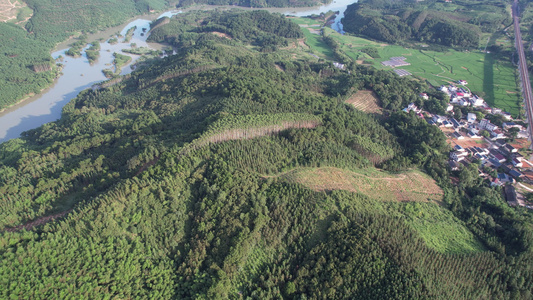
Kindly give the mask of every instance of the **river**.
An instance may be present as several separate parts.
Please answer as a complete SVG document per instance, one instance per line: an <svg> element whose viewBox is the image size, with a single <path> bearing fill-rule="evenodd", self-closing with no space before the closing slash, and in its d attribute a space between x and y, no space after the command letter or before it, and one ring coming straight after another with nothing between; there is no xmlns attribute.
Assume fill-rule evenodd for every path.
<svg viewBox="0 0 533 300"><path fill-rule="evenodd" d="M90 87L95 84L107 80L101 70L108 68L112 68L113 54L115 52L128 55L132 57L130 65L124 66L121 73L123 75L131 72L130 66L139 56L122 53L120 50L130 48L130 43L135 43L139 47L148 47L154 49L161 48L160 45L152 44L146 42L147 35L141 36L143 27L149 29L150 19L139 17L121 28L121 35L125 36L128 29L137 26L132 39L126 43L119 39L119 43L112 45L106 42L101 42L100 58L91 65L85 55L75 58L64 55L66 48L56 51L51 54L54 59L63 58L59 63L63 64L62 74L53 85L40 93L0 113L0 143L20 136L22 132L38 127L46 123L60 119L63 106L76 96L79 92ZM331 27L339 32L343 33L341 19L347 6L357 0L339 0L319 7L299 8L268 8L269 11L282 13L288 15L303 16L330 11L340 11ZM179 13L178 11L167 11L158 17L169 16ZM215 8L210 6L202 6L195 9L210 9ZM95 36L91 35L89 41L95 40ZM66 43L62 43L62 47L66 47ZM109 37L110 33L106 34L105 38Z"/></svg>

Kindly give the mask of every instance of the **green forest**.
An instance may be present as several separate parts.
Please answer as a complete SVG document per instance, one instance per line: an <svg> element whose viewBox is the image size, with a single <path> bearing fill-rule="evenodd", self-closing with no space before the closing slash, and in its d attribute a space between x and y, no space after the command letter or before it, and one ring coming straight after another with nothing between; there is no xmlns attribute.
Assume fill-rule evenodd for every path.
<svg viewBox="0 0 533 300"><path fill-rule="evenodd" d="M348 6L342 22L346 31L353 34L363 35L370 38L391 43L404 43L412 41L435 44L463 49L474 48L479 46L482 34L493 33L506 27L512 23L511 16L508 8L510 4L504 1L482 1L472 0L447 2L434 0L424 1L409 1L403 0L399 1L383 0L363 0Z"/></svg>
<svg viewBox="0 0 533 300"><path fill-rule="evenodd" d="M21 137L0 145L0 299L114 298L203 299L531 299L533 288L533 219L528 211L507 206L499 189L493 189L478 178L476 166L451 173L446 167L449 148L441 131L415 115L399 111L427 86L395 74L349 63L343 71L330 62L296 54L290 46L303 33L283 16L264 12L193 12L161 25L153 38L172 40L178 54L150 62L133 73L82 92L64 107L62 119L28 131ZM335 169L361 178L399 181L415 171L426 174L426 184L435 185L439 199L384 199L332 184L318 189L302 182L302 175ZM380 118L357 110L343 102L351 95L360 89L375 91L388 115ZM329 176L319 178L319 185L332 181ZM450 176L460 178L458 186L451 183ZM297 170L299 178L287 175ZM184 22L175 32L176 22Z"/></svg>

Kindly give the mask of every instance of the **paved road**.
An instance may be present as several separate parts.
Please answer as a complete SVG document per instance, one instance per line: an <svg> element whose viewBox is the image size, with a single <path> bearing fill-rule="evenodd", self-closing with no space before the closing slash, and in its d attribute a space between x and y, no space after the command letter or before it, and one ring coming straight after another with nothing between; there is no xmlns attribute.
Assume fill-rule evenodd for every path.
<svg viewBox="0 0 533 300"><path fill-rule="evenodd" d="M517 50L519 57L519 70L521 78L522 86L522 91L524 99L527 117L531 126L528 126L529 134L529 140L532 141L533 133L533 124L530 123L533 119L533 95L530 82L529 75L527 67L527 61L525 57L524 49L520 30L519 21L519 13L518 0L514 0L512 8L515 36L515 46ZM533 144L529 147L533 149Z"/></svg>

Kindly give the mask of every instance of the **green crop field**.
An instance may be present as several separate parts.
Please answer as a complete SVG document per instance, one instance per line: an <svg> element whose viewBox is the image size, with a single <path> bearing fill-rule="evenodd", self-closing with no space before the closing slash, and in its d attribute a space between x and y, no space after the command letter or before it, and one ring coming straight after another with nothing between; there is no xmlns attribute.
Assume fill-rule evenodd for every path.
<svg viewBox="0 0 533 300"><path fill-rule="evenodd" d="M311 50L310 52L320 57L324 58L333 59L333 53L329 46L323 41L321 36L319 32L321 28L318 21L308 18L292 18L291 20L298 24L301 28L305 36L305 43L309 46ZM313 32L312 31L318 32L318 34Z"/></svg>
<svg viewBox="0 0 533 300"><path fill-rule="evenodd" d="M499 59L493 54L480 51L463 52L450 49L446 52L441 52L408 48L396 45L388 45L368 40L363 38L339 34L330 28L324 28L327 35L331 35L341 46L342 51L355 60L373 61L373 65L379 69L393 69L380 64L391 57L404 56L411 65L400 67L419 77L424 79L434 86L456 82L460 79L468 81L467 88L485 99L488 104L502 109L516 116L520 114L521 98L516 79L516 69L511 62ZM377 48L381 58L371 59L363 53L359 50L368 46Z"/></svg>

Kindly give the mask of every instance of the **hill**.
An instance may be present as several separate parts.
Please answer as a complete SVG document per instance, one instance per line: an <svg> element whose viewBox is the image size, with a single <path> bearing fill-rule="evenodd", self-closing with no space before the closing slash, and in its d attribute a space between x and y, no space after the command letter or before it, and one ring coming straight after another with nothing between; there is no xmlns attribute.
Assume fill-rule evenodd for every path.
<svg viewBox="0 0 533 300"><path fill-rule="evenodd" d="M474 48L479 46L481 33L491 33L510 25L512 21L507 8L509 4L502 1L494 1L490 3L479 1L444 2L435 0L418 2L408 1L397 1L365 0L353 4L348 7L342 22L346 31L351 33L363 35L374 39L391 43L398 43L410 41L416 41L426 43L431 43L460 48Z"/></svg>
<svg viewBox="0 0 533 300"><path fill-rule="evenodd" d="M64 108L62 118L0 145L0 284L0 298L151 298L218 299L248 297L253 298L326 298L391 299L436 298L449 299L530 298L533 285L531 266L531 215L506 205L498 192L480 183L474 169L465 168L459 175L462 184L452 186L445 166L448 148L441 132L418 117L394 109L420 92L417 84L391 74L351 64L344 71L288 46L303 34L283 16L231 11L210 13L193 12L183 18L191 21L172 37L179 47L176 55L156 60L121 80L84 91ZM390 191L384 186L377 195L360 183L365 180L382 182L409 177L413 194L421 192L416 182L434 189L428 192L440 202L411 202L418 199L406 192L402 203L378 198ZM389 112L388 118L378 119L344 103L355 91L373 89ZM355 178L350 182L355 189L316 189L308 185L309 170L338 170ZM263 17L277 26L262 27L252 20ZM19 230L33 220L43 224L28 230ZM233 26L231 20L243 21L248 27ZM214 27L233 38L211 33ZM389 172L379 176L376 166ZM293 178L279 174L298 174Z"/></svg>

